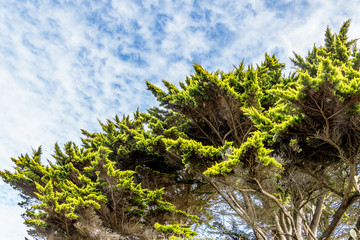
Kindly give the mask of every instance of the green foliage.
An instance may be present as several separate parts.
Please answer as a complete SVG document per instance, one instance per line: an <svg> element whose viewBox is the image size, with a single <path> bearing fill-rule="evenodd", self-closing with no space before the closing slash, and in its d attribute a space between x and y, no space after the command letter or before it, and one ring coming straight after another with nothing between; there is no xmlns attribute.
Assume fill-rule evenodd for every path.
<svg viewBox="0 0 360 240"><path fill-rule="evenodd" d="M284 66L276 57L265 54L264 61L258 65L245 66L243 62L231 72L209 72L198 64L194 63L194 72L177 86L164 80L164 90L148 82L147 86L160 103L160 107L149 108L146 113L135 112L133 118L126 116L101 123L102 133L92 133L82 130L84 136L81 148L70 141L62 149L55 144L54 161L46 165L41 163L41 147L30 156L26 154L12 160L15 165L14 172L2 171L0 175L5 181L21 192L25 201L21 204L26 207L25 222L38 236L83 239L102 236L138 238L177 237L191 238L195 236L194 227L203 222L219 226L224 234L248 237L249 229L256 239L309 239L321 235L321 239L341 238L355 235L349 226L355 224L354 230L360 227L358 206L360 197L359 177L360 121L360 53L356 46L356 40L348 40L347 35L350 21L345 21L338 34L333 34L328 27L325 33L325 46L314 46L305 58L297 54L292 60L297 70L286 77L283 73ZM226 223L212 222L211 214L215 214L220 206L225 206L232 210L227 217L242 225L243 229L226 229Z"/></svg>
<svg viewBox="0 0 360 240"><path fill-rule="evenodd" d="M163 216L163 225L180 219L197 222L198 217L187 212L179 210L171 203L163 199L165 187L152 189L142 187L142 183L135 181L134 176L139 177L132 159L135 153L139 157L144 156L156 162L162 159L148 150L142 151L133 133L142 132L141 118L138 114L134 121L130 121L126 116L121 121L117 116L114 123L108 120L108 124L101 124L105 133L98 133L92 134L82 131L88 138L83 139L84 146L81 148L70 142L66 144L63 152L57 144L53 156L56 162L47 166L40 164L41 148L34 152L33 156L26 155L12 160L16 165L14 173L6 171L0 173L3 179L24 194L36 200L35 204L31 204L25 214L25 223L36 231L37 236L45 236L52 232L61 237L67 237L76 238L80 236L86 236L78 227L80 223L84 222L85 213L90 210L98 214L100 220L98 228L109 228L118 233L133 235L131 225L138 221L141 228L148 228L152 229L159 216ZM159 175L171 182L170 178L160 172L152 174ZM123 228L124 224L130 224L129 230ZM144 172L140 166L139 172ZM144 229L139 232L140 237Z"/></svg>
<svg viewBox="0 0 360 240"><path fill-rule="evenodd" d="M197 232L191 231L189 226L184 226L180 224L162 225L158 223L155 223L154 227L159 231L160 231L168 235L168 233L172 234L176 234L169 237L171 238L168 239L176 239L176 237L180 237L191 238L197 235L196 233Z"/></svg>

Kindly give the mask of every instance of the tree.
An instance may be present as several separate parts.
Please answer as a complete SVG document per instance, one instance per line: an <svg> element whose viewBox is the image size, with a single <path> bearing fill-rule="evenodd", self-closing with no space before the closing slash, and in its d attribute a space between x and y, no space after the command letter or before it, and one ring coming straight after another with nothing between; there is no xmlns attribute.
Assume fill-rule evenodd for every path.
<svg viewBox="0 0 360 240"><path fill-rule="evenodd" d="M208 181L223 199L246 224L251 229L257 239L314 239L345 238L358 218L359 190L358 182L359 148L359 95L360 91L359 66L359 55L355 40L348 41L347 34L350 22L346 21L338 34L332 34L328 27L326 31L324 47L314 47L305 59L296 54L293 61L298 70L286 78L282 74L283 65L273 56L265 55L265 61L255 68L251 65L245 70L243 63L231 73L216 72L211 74L195 63L195 74L180 84L182 91L164 80L167 93L149 83L149 88L164 107L190 119L186 130L187 138L169 139L163 140L169 150L182 156L187 168Z"/></svg>
<svg viewBox="0 0 360 240"><path fill-rule="evenodd" d="M26 210L24 216L26 225L30 227L29 233L35 237L51 239L145 239L175 235L189 237L196 234L189 229L189 224L198 222L198 217L192 214L198 212L206 201L208 194L202 182L193 180L190 176L175 164L169 163L163 156L140 148L131 130L139 134L143 132L142 119L137 111L131 121L127 116L121 120L117 117L112 121L102 124L103 133L89 133L83 130L84 137L81 149L72 142L66 144L63 151L57 144L53 157L56 163L42 164L40 160L41 154L41 148L33 152L33 156L23 155L16 159L12 159L16 165L14 173L4 171L0 173L3 179L21 192L24 202L20 203ZM187 210L178 210L177 207Z"/></svg>
<svg viewBox="0 0 360 240"><path fill-rule="evenodd" d="M147 86L160 103L160 107L151 108L145 113L136 112L132 121L127 117L102 124L104 133L89 133L84 131L83 147L79 148L72 143L67 143L63 153L57 145L54 156L55 162L46 166L40 163L40 150L34 152L33 158L26 155L13 160L16 165L15 172L4 171L0 173L3 179L22 192L24 200L23 206L29 209L25 215L26 223L32 227L36 234L44 236L55 235L70 237L74 239L88 238L155 237L160 236L156 230L181 236L193 236L194 224L202 222L218 226L218 231L228 235L247 238L248 230L252 230L252 236L258 239L333 239L356 238L360 228L359 202L360 198L359 175L360 127L360 54L356 46L356 40L348 40L347 34L350 21L345 21L338 34L333 34L328 27L325 33L325 46L314 47L305 58L295 53L293 63L298 68L287 76L282 73L284 66L275 56L265 55L265 60L259 65L245 67L243 62L233 71L226 73L219 71L211 73L197 64L193 65L195 72L177 87L164 80L165 91L147 82ZM243 227L227 229L226 225L210 218L217 210L208 206L215 205L230 209L227 213L228 219ZM142 230L134 233L133 228Z"/></svg>

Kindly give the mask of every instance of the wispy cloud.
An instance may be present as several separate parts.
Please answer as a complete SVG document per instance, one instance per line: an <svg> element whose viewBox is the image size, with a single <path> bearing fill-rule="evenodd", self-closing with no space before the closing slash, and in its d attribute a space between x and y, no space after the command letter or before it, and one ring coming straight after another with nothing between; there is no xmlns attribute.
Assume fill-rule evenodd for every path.
<svg viewBox="0 0 360 240"><path fill-rule="evenodd" d="M321 44L326 25L337 31L343 21L352 18L350 37L360 37L360 22L357 11L359 4L357 0L341 1L316 0L312 1L273 0L221 1L172 1L168 0L148 1L124 1L56 0L50 1L35 0L19 1L1 1L0 6L0 120L0 168L11 168L10 158L26 152L31 152L31 148L43 145L45 157L50 158L53 144L57 141L61 144L69 140L79 142L81 128L91 131L99 131L97 120L104 120L118 114L129 114L139 107L143 110L156 103L146 90L145 79L157 84L163 79L176 83L183 80L191 72L194 60L212 71L219 69L230 70L244 59L246 63L259 63L263 58L264 53L276 54L283 62L288 63L293 51L303 54L315 43ZM25 233L20 218L9 219L10 213L21 213L15 204L14 192L6 186L1 185L0 207L2 211L0 221L2 236L8 239L20 239Z"/></svg>

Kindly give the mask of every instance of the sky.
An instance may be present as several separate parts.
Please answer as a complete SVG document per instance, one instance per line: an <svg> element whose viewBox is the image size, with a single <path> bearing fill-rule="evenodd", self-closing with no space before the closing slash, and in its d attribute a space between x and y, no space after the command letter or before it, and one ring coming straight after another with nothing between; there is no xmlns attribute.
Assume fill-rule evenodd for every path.
<svg viewBox="0 0 360 240"><path fill-rule="evenodd" d="M293 71L290 59L294 52L304 55L315 45L322 45L326 26L337 32L344 21L351 19L349 38L360 38L360 0L244 0L200 1L184 0L152 1L128 0L0 0L0 169L12 169L11 159L42 146L44 154L43 160L50 159L55 142L62 145L69 141L80 143L81 128L91 132L100 131L98 121L110 120L116 115L131 114L138 108L142 111L157 104L154 98L146 89L145 80L160 86L163 79L175 84L184 80L192 71L193 62L197 62L210 71L231 71L243 61L247 64L259 64L264 58L265 53L274 54L287 66L285 71ZM0 181L0 227L1 239L13 240L24 239L26 228L20 215L25 211L16 205L20 199L16 192Z"/></svg>

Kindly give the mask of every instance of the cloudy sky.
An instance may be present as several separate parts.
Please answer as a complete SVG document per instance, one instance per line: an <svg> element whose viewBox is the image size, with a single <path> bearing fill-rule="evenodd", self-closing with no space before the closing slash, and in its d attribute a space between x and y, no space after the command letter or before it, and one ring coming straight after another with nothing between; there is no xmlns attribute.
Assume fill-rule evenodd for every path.
<svg viewBox="0 0 360 240"><path fill-rule="evenodd" d="M176 84L192 72L192 65L195 61L211 71L221 70L230 71L244 59L246 63L260 63L265 53L276 54L281 61L288 64L287 71L292 71L289 59L294 51L303 55L315 44L320 45L327 25L336 32L346 19L352 19L349 35L353 38L360 37L359 0L298 0L244 0L200 1L184 0L178 1L99 0L0 0L0 169L12 168L11 157L16 157L22 153L31 153L32 149L42 145L45 158L49 159L55 142L62 144L70 140L80 143L80 129L99 131L98 120L103 121L116 115L130 114L138 107L143 111L156 103L150 93L146 91L145 80L159 85L163 78ZM19 199L16 193L1 181L0 186L0 238L10 240L24 239L26 229L20 216L23 211L16 204Z"/></svg>

